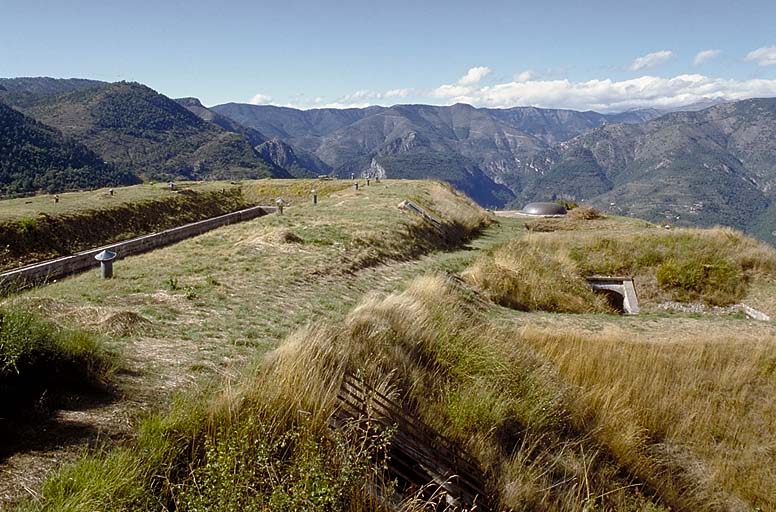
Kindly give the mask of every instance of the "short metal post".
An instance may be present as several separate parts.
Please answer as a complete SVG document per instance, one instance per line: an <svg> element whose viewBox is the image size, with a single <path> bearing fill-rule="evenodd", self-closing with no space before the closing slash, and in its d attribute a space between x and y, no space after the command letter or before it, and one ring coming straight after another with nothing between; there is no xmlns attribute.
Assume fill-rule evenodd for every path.
<svg viewBox="0 0 776 512"><path fill-rule="evenodd" d="M367 186L370 186L370 178L367 178L366 181Z"/></svg>
<svg viewBox="0 0 776 512"><path fill-rule="evenodd" d="M359 189L359 185L358 182L355 182L354 185L356 191L360 190Z"/></svg>
<svg viewBox="0 0 776 512"><path fill-rule="evenodd" d="M108 279L113 277L113 261L117 255L114 251L104 250L95 255L95 259L100 262L101 270L101 277L104 279Z"/></svg>
<svg viewBox="0 0 776 512"><path fill-rule="evenodd" d="M312 189L311 194L312 192L312 201L315 206L317 203L318 196L317 195L317 191L316 189Z"/></svg>

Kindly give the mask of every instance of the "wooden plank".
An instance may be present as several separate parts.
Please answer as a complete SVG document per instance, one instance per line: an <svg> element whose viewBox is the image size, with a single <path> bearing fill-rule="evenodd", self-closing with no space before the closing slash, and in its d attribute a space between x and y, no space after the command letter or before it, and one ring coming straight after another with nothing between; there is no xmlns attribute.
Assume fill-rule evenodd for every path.
<svg viewBox="0 0 776 512"><path fill-rule="evenodd" d="M489 497L485 490L485 475L469 453L424 423L408 414L402 405L367 385L352 375L346 375L338 394L340 406L329 422L335 427L350 419L367 418L386 428L395 425L397 429L391 441L389 468L392 474L403 481L405 490L415 486L420 489L428 486L441 488L453 499L467 507L477 504L477 510L491 510Z"/></svg>

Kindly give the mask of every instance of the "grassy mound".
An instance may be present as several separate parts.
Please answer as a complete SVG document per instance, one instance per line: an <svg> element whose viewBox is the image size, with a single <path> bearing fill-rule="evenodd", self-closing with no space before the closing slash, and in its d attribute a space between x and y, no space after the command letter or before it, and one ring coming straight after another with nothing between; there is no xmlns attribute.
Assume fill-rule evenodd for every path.
<svg viewBox="0 0 776 512"><path fill-rule="evenodd" d="M506 246L499 247L477 260L463 275L464 279L485 292L491 300L501 305L524 311L539 311L585 313L609 311L606 301L600 296L593 293L592 289L580 274L572 261L560 259L547 254L541 248L522 242L509 242Z"/></svg>
<svg viewBox="0 0 776 512"><path fill-rule="evenodd" d="M559 222L557 231L536 233L496 248L479 260L464 274L467 280L482 289L497 303L517 309L580 313L606 310L606 304L590 290L583 277L593 275L635 275L641 300L701 301L713 305L725 305L740 301L746 294L749 282L753 276L776 276L776 251L728 227L707 230L685 229L667 231L656 229L615 231L601 230L565 230L570 222Z"/></svg>
<svg viewBox="0 0 776 512"><path fill-rule="evenodd" d="M115 356L106 350L94 336L83 331L60 328L37 315L22 309L7 306L0 309L0 396L4 397L0 404L0 416L11 415L31 405L46 391L53 395L69 388L102 387L106 384L115 367Z"/></svg>

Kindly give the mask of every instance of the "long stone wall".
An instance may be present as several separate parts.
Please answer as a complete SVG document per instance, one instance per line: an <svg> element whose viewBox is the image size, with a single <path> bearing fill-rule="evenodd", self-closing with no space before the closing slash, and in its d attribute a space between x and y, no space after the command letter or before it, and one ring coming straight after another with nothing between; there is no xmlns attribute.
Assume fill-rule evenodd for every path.
<svg viewBox="0 0 776 512"><path fill-rule="evenodd" d="M241 222L259 217L276 211L276 207L268 206L256 206L219 216L120 242L80 252L72 255L25 266L6 272L0 273L0 295L40 284L99 266L99 262L93 258L96 254L106 249L117 253L117 259L144 252L175 243L225 225Z"/></svg>

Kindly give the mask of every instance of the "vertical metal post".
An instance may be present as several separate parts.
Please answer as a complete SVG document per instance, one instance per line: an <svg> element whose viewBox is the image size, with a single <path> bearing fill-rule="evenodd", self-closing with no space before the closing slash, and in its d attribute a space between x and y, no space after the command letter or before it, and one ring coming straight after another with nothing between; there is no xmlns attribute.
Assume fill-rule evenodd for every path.
<svg viewBox="0 0 776 512"><path fill-rule="evenodd" d="M311 194L312 192L312 201L315 206L317 203L318 196L317 195L317 191L316 189L312 189Z"/></svg>
<svg viewBox="0 0 776 512"><path fill-rule="evenodd" d="M360 190L359 189L359 185L358 182L355 182L354 185L356 191Z"/></svg>
<svg viewBox="0 0 776 512"><path fill-rule="evenodd" d="M116 257L117 253L108 250L104 250L95 255L95 259L100 262L101 270L101 277L104 279L108 279L113 277L113 266L112 268L113 261Z"/></svg>

